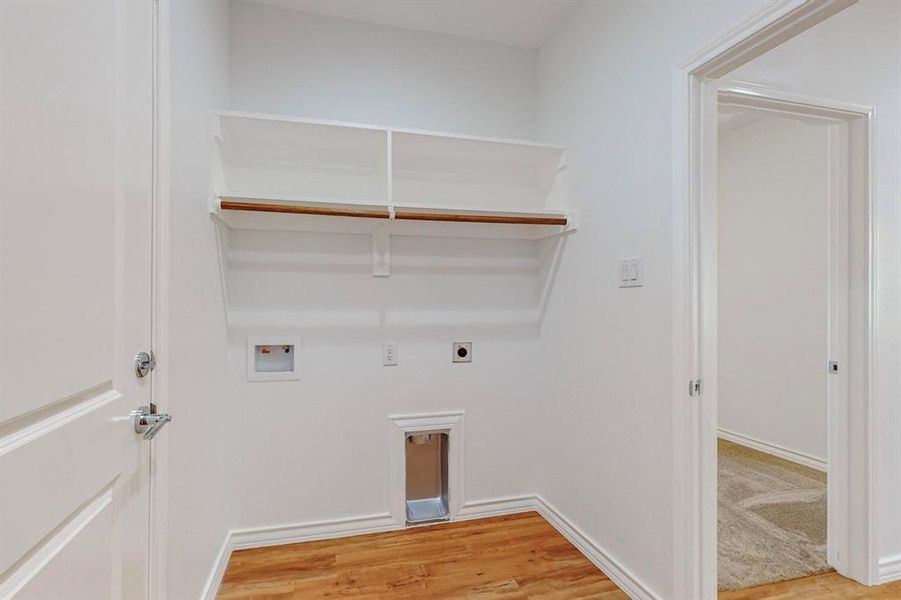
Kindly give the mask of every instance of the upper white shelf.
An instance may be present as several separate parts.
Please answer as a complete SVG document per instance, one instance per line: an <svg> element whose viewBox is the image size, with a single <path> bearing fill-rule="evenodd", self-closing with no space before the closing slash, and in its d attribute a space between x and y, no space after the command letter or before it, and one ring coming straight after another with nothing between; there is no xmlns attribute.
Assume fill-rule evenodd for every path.
<svg viewBox="0 0 901 600"><path fill-rule="evenodd" d="M228 113L217 114L217 132L221 170L216 192L245 197L311 199L315 198L356 203L386 203L388 195L388 175L387 131L383 130Z"/></svg>
<svg viewBox="0 0 901 600"><path fill-rule="evenodd" d="M324 231L339 217L355 216L370 220L381 219L409 221L401 230L410 233L419 221L433 221L500 226L539 226L544 231L509 237L543 237L572 226L563 192L562 173L565 167L565 148L528 141L478 137L257 114L224 112L215 115L219 158L216 185L217 202L214 210L229 226ZM357 230L365 225L342 224L336 231ZM312 225L317 217L326 221Z"/></svg>
<svg viewBox="0 0 901 600"><path fill-rule="evenodd" d="M564 151L559 148L531 143L455 137L442 135L393 131L391 135L392 159L391 163L392 203L399 204L441 206L456 206L477 209L516 211L538 211L559 204L553 194L559 171L562 167Z"/></svg>

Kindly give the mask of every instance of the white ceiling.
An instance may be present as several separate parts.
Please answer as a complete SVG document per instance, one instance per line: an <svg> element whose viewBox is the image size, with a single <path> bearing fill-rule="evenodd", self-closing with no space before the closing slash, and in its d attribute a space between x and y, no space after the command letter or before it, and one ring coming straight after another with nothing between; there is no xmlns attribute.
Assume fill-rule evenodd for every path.
<svg viewBox="0 0 901 600"><path fill-rule="evenodd" d="M249 0L254 3L309 12L326 16L353 20L412 30L449 34L518 47L537 48L545 41L559 23L574 10L580 0Z"/></svg>

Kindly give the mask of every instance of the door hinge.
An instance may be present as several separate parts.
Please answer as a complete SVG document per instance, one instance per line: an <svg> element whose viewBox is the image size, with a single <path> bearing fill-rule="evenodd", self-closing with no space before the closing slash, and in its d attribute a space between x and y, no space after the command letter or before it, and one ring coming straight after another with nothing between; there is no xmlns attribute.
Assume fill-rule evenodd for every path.
<svg viewBox="0 0 901 600"><path fill-rule="evenodd" d="M698 379L689 381L689 392L690 396L701 396L703 389L702 384L702 380Z"/></svg>

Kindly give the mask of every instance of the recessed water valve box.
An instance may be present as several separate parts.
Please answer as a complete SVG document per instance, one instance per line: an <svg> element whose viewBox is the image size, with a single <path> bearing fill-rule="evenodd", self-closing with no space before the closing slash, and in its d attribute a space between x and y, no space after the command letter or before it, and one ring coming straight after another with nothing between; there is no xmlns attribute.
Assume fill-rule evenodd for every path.
<svg viewBox="0 0 901 600"><path fill-rule="evenodd" d="M248 339L247 348L247 381L270 381L299 380L298 344L294 339Z"/></svg>

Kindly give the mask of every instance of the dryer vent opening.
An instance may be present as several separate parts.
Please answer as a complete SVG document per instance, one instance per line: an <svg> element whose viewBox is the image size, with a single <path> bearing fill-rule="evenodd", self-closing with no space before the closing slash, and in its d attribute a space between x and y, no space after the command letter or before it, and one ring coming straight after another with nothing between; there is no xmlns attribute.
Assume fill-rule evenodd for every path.
<svg viewBox="0 0 901 600"><path fill-rule="evenodd" d="M445 520L449 519L448 500L448 457L449 439L447 433L417 433L407 435L405 447L406 481L406 522L411 524Z"/></svg>

